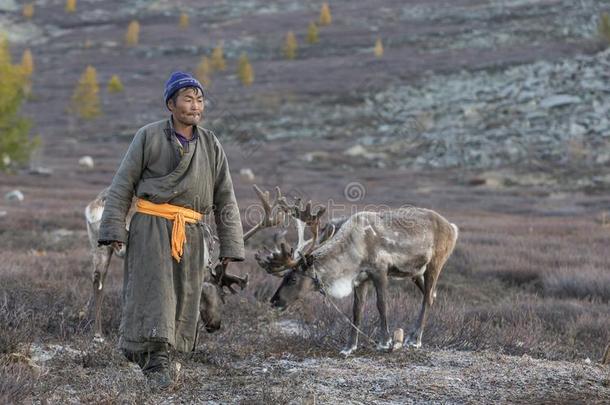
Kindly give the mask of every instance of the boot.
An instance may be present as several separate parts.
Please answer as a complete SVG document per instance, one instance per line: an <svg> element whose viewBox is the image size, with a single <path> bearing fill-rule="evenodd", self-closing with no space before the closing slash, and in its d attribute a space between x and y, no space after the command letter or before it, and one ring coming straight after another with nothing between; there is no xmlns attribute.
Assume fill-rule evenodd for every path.
<svg viewBox="0 0 610 405"><path fill-rule="evenodd" d="M143 373L148 379L150 383L160 389L167 389L174 383L170 373L170 368L169 353L165 350L160 350L146 353L146 358L142 368Z"/></svg>
<svg viewBox="0 0 610 405"><path fill-rule="evenodd" d="M167 389L173 382L170 372L170 367L169 354L166 348L159 348L158 350L147 352L140 352L123 349L123 353L127 360L137 364L141 368L143 373L148 379L151 384L161 389Z"/></svg>

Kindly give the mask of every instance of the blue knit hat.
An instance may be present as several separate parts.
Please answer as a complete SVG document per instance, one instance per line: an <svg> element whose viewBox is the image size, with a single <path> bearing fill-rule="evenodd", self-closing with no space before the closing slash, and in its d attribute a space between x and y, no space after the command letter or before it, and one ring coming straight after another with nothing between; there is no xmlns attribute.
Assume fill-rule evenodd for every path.
<svg viewBox="0 0 610 405"><path fill-rule="evenodd" d="M203 87L200 82L191 75L184 72L176 71L171 74L165 85L164 98L167 107L168 100L173 96L175 92L182 88L189 87L196 87L200 89L203 95L204 92Z"/></svg>

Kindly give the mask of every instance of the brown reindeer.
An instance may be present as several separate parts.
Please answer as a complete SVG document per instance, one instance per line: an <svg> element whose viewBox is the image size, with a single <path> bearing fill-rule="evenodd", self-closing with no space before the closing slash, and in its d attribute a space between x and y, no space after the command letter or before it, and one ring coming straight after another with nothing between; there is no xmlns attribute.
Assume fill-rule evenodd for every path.
<svg viewBox="0 0 610 405"><path fill-rule="evenodd" d="M102 339L101 318L102 314L103 290L111 258L113 254L120 258L124 257L126 249L125 243L120 246L98 245L99 228L107 196L108 189L104 189L86 206L85 213L89 241L91 247L93 266L93 292L89 307L93 313L94 323L94 333L97 339ZM219 329L221 324L220 305L224 300L224 287L235 295L236 291L232 286L237 285L242 290L247 286L248 277L239 277L226 272L226 267L216 261L202 287L200 318L208 333ZM279 187L276 191L275 201L271 204L269 193L262 191L254 184L255 191L264 207L264 216L261 222L244 234L244 242L262 229L279 225L284 220L283 211L275 209L281 199L283 201ZM135 212L135 203L132 203L126 217L126 227L128 231L130 221ZM207 241L217 241L216 236L212 237L211 231ZM208 251L213 250L210 245Z"/></svg>
<svg viewBox="0 0 610 405"><path fill-rule="evenodd" d="M319 210L314 216L309 202L303 210L299 201L294 205L285 207L295 220L311 227L313 236L310 241L305 242L300 239L296 251L283 242L279 250L263 255L260 251L256 256L256 260L266 271L274 275L283 274L282 282L271 300L273 306L283 308L289 305L316 287L333 298L342 298L354 293L353 306L353 326L347 346L342 350L342 354L348 355L357 349L359 331L368 289L371 284L375 287L379 314L381 336L377 348L388 350L392 344L387 322L387 293L389 283L398 278L412 279L423 294L421 310L407 341L408 345L420 347L428 310L436 296L436 284L445 263L454 249L458 236L458 227L432 210L412 207L380 212L358 212L339 225L329 224L323 228L322 236L318 235L319 223L324 210Z"/></svg>

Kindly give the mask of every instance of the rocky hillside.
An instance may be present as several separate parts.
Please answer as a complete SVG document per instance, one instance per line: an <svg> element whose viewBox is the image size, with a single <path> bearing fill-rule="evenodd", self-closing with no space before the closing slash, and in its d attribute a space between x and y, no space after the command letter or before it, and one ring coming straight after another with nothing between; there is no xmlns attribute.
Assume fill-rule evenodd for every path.
<svg viewBox="0 0 610 405"><path fill-rule="evenodd" d="M35 59L34 96L26 106L47 146L70 137L97 137L115 133L132 134L137 127L165 114L160 98L163 82L171 69L194 70L201 57L222 41L230 69L213 76L206 124L227 138L240 136L259 141L290 137L312 137L344 140L354 163L388 166L485 169L518 165L532 167L574 164L606 172L608 161L608 52L599 52L605 47L597 38L597 20L610 6L602 0L474 1L388 1L378 4L341 1L333 2L333 24L320 30L320 44L310 45L303 40L308 22L317 18L319 5L286 1L184 1L179 8L169 1L79 2L78 13L66 15L61 1L38 0L34 17L30 22L21 17L19 4L12 0L0 2L0 20L17 54L26 47L32 48ZM123 98L102 93L104 114L109 117L100 128L99 122L73 122L64 110L79 76L88 63L96 67L102 84L114 73L122 78L127 90ZM248 52L257 78L251 88L240 87L232 66L241 52ZM125 48L121 41L128 22L133 19L140 21L143 36L137 48ZM296 61L282 60L281 47L285 32L295 30L300 45ZM384 40L384 58L376 59L371 51L375 38ZM181 10L189 13L191 26L180 31L176 25Z"/></svg>

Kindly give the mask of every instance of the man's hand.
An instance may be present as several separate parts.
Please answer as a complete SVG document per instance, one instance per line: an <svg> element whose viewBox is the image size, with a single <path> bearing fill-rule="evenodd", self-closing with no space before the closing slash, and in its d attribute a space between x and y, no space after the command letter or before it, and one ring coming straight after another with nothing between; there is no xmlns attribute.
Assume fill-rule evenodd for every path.
<svg viewBox="0 0 610 405"><path fill-rule="evenodd" d="M110 245L113 249L117 250L121 250L123 246L123 242L119 241L99 240L98 242L98 246L105 246Z"/></svg>

